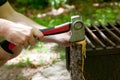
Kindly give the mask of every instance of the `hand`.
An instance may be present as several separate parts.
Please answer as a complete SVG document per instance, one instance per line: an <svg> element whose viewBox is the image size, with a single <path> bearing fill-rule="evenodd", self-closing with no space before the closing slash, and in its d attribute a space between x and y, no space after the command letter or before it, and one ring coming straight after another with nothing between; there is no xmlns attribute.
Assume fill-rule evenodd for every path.
<svg viewBox="0 0 120 80"><path fill-rule="evenodd" d="M70 46L71 44L69 41L71 32L69 32L65 33L56 35L56 43L58 43L58 44L63 46L66 47Z"/></svg>
<svg viewBox="0 0 120 80"><path fill-rule="evenodd" d="M39 30L32 27L27 26L20 24L16 24L12 22L6 20L0 19L0 33L3 33L1 34L0 35L1 36L5 38L5 39L11 42L16 45L24 45L26 47L28 45L34 45L35 43L35 38L33 37L36 37L40 39L44 36L43 35Z"/></svg>
<svg viewBox="0 0 120 80"><path fill-rule="evenodd" d="M53 35L49 36L45 36L41 41L46 42L53 42L63 46L66 47L70 46L71 44L69 41L71 33L70 30L69 32L61 34Z"/></svg>
<svg viewBox="0 0 120 80"><path fill-rule="evenodd" d="M2 19L0 19L0 37L3 37L7 40L16 45L13 50L12 50L14 54L12 54L8 53L1 48L0 49L0 66L1 66L8 61L8 60L13 58L19 55L23 48L23 46L25 47L29 45L34 45L35 41L35 38L33 37L37 37L39 39L43 38L43 35L38 29L30 27L20 24L16 24L12 22Z"/></svg>
<svg viewBox="0 0 120 80"><path fill-rule="evenodd" d="M17 46L12 50L14 54L11 54L7 52L3 49L0 47L0 66L1 66L7 62L9 60L19 55L23 48L22 46Z"/></svg>

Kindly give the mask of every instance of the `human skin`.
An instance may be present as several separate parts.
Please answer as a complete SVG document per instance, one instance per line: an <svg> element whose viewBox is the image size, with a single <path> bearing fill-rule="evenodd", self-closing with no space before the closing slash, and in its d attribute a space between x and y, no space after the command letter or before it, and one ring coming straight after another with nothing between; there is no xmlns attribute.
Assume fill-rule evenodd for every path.
<svg viewBox="0 0 120 80"><path fill-rule="evenodd" d="M47 27L38 24L33 21L22 14L19 13L14 10L10 4L7 1L4 5L0 6L0 34L1 32L0 37L5 39L16 45L16 47L12 50L14 54L10 54L6 52L2 49L0 47L0 54L1 52L0 59L0 65L2 65L8 61L9 60L17 56L18 55L19 55L23 48L28 46L29 45L34 45L35 43L35 41L36 37L39 41L46 42L53 42L66 47L66 46L70 46L69 37L70 39L70 32L65 33L56 35L48 36L44 36L41 31L38 30L41 29L45 28Z"/></svg>

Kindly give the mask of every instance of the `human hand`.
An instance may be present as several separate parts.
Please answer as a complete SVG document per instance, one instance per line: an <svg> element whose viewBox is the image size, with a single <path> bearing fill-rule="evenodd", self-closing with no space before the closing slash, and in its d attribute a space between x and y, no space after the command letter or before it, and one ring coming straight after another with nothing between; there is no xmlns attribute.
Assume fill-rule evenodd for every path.
<svg viewBox="0 0 120 80"><path fill-rule="evenodd" d="M13 49L12 52L15 54L11 54L5 51L1 48L0 49L0 66L1 66L8 61L8 60L13 58L19 55L23 48L29 45L34 45L35 43L35 38L33 37L38 37L36 38L40 39L44 36L43 35L38 29L31 27L30 27L20 24L13 23L13 22L2 19L0 19L0 37L2 37L9 41L10 42L16 45Z"/></svg>
<svg viewBox="0 0 120 80"><path fill-rule="evenodd" d="M69 30L69 32L61 34L56 35L55 40L56 44L57 42L58 44L63 46L66 47L70 46L71 44L69 40L70 38L71 32Z"/></svg>
<svg viewBox="0 0 120 80"><path fill-rule="evenodd" d="M67 47L71 45L71 43L69 41L71 33L70 30L69 32L55 35L45 36L44 37L42 40L39 41L47 42L51 42L56 43L65 47Z"/></svg>
<svg viewBox="0 0 120 80"><path fill-rule="evenodd" d="M39 30L32 27L26 26L21 24L17 24L6 20L0 19L0 33L3 33L1 34L0 35L0 36L5 38L7 40L11 42L16 45L22 45L26 47L28 45L34 45L35 43L35 38L33 37L36 37L40 39L44 36L43 35Z"/></svg>
<svg viewBox="0 0 120 80"><path fill-rule="evenodd" d="M7 52L3 49L0 47L0 66L1 66L7 62L9 60L19 55L23 48L22 46L17 46L12 50L14 54L11 54Z"/></svg>

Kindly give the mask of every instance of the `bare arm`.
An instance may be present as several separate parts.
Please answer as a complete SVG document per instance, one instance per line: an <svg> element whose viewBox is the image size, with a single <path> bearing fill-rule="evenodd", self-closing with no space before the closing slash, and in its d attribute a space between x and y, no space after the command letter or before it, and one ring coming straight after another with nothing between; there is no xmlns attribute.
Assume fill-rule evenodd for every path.
<svg viewBox="0 0 120 80"><path fill-rule="evenodd" d="M46 28L45 27L36 23L30 19L23 15L15 11L8 2L6 3L1 7L0 8L0 17L4 18L11 21L22 24L33 27L37 27L35 28L40 29ZM56 35L44 37L42 40L42 41L47 42L54 42L64 46L68 45L69 41L68 43L69 38L69 35L67 35L66 33L64 34ZM64 39L65 36L68 36L68 37L67 37Z"/></svg>
<svg viewBox="0 0 120 80"><path fill-rule="evenodd" d="M11 6L10 6L8 2L6 3L2 6L0 6L0 38L2 37L11 42L15 44L17 46L12 50L14 54L6 53L8 52L4 51L0 46L0 66L2 65L10 59L11 59L15 57L20 54L21 50L23 49L23 45L25 47L29 45L33 45L35 42L34 36L36 36L40 38L41 37L43 37L43 34L37 29L33 27L30 27L31 24L29 24L33 22L24 16L14 11ZM33 24L35 24L34 21Z"/></svg>
<svg viewBox="0 0 120 80"><path fill-rule="evenodd" d="M33 44L34 41L30 41L32 40L35 39L33 38L33 34L31 34L32 36L29 36L28 38L29 33L28 35L27 32L30 33L33 31L31 30L31 32L30 32L27 30L31 28L25 29L26 30L27 31L23 31L21 30L25 30L20 27L24 26L35 27L36 30L36 28L39 29L45 28L45 27L38 24L33 21L25 16L15 11L7 1L4 5L0 6L0 19L1 17L0 22L0 34L4 34L6 36L0 35L0 37L3 37L11 42L12 42L19 46L17 46L13 49L13 53L16 53L14 54L10 54L6 52L2 49L0 47L0 66L2 65L10 59L11 59L17 56L18 54L19 56L19 54L23 48L21 44L28 45L28 42L32 44ZM42 40L39 41L50 42L54 42L64 46L66 46L70 45L68 39L69 41L69 36L70 38L69 34L65 33L63 34L62 34L51 36L44 37ZM38 35L42 36L42 35L39 31L35 30L34 31L35 31L34 34L34 35L36 34L36 36L40 36ZM15 25L18 24L22 25L23 26L18 27ZM12 31L14 32L9 34L9 32L9 31L13 30ZM21 38L19 37L21 36L24 36L25 39L23 39L23 37ZM14 37L15 39L12 38L12 37L13 36L16 36ZM2 20L2 19L6 19L7 20ZM7 34L6 31L7 30L8 32ZM26 38L25 38L25 34L26 34ZM30 38L32 37L32 39L28 39ZM39 33L36 33L37 31ZM4 23L5 21L5 25ZM19 28L20 28L19 30L18 28ZM15 34L19 34L17 35ZM12 35L12 36L9 36L11 35ZM10 29L8 30L7 29ZM22 32L24 33L21 33ZM21 35L19 36L18 35L19 35ZM16 37L18 38L15 38ZM19 42L16 42L17 41Z"/></svg>
<svg viewBox="0 0 120 80"><path fill-rule="evenodd" d="M23 24L29 26L40 28L46 28L43 26L38 24L25 16L15 11L12 7L7 1L3 6L0 7L0 17L14 22Z"/></svg>

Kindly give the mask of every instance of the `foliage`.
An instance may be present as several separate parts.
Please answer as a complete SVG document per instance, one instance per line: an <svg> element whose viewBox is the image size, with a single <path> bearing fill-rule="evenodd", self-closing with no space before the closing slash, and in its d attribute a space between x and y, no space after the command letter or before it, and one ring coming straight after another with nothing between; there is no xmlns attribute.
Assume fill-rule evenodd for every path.
<svg viewBox="0 0 120 80"><path fill-rule="evenodd" d="M65 53L60 53L60 59L63 60L65 59Z"/></svg>
<svg viewBox="0 0 120 80"><path fill-rule="evenodd" d="M25 65L25 60L21 59L23 60L20 60L18 64L15 66L20 67L24 67Z"/></svg>
<svg viewBox="0 0 120 80"><path fill-rule="evenodd" d="M118 2L120 0L67 0L68 3L79 3L77 4L82 3L87 3L85 4L96 2L100 3L109 2Z"/></svg>
<svg viewBox="0 0 120 80"><path fill-rule="evenodd" d="M47 6L48 6L48 0L16 0L16 3L19 4L24 5L29 8L35 8L33 9L43 8Z"/></svg>
<svg viewBox="0 0 120 80"><path fill-rule="evenodd" d="M45 53L49 52L49 48L45 47L44 44L46 43L41 42L37 42L35 46L34 47L37 52L41 52ZM31 48L32 48L32 47L31 46ZM29 51L29 48L28 49Z"/></svg>
<svg viewBox="0 0 120 80"><path fill-rule="evenodd" d="M108 22L112 22L113 24L116 20L120 20L119 7L115 6L114 7L112 6L107 6L106 4L106 6L102 8L98 8L91 6L87 6L87 4L81 13L83 18L83 22L84 20L85 24L89 25L92 24L98 24L100 22L104 24L106 24ZM91 9L92 7L92 11Z"/></svg>
<svg viewBox="0 0 120 80"><path fill-rule="evenodd" d="M26 62L28 65L32 64L32 63L28 57L26 60Z"/></svg>
<svg viewBox="0 0 120 80"><path fill-rule="evenodd" d="M23 76L16 76L16 80L25 80L27 79Z"/></svg>
<svg viewBox="0 0 120 80"><path fill-rule="evenodd" d="M49 1L51 5L52 6L56 8L60 8L59 7L67 2L67 0L49 0Z"/></svg>
<svg viewBox="0 0 120 80"><path fill-rule="evenodd" d="M36 17L33 18L33 20L40 24L45 26L49 28L49 27L53 27L60 24L70 21L70 17L73 15L79 14L82 15L83 22L87 25L89 25L93 23L94 24L98 24L96 23L100 22L104 24L106 24L108 22L115 22L116 20L120 20L119 7L108 7L110 6L103 8L95 8L91 6L91 7L89 6L85 7L87 8L83 8L83 11L79 13L80 12L74 11L69 12L71 13L61 15L59 16L48 16L40 19ZM91 9L92 8L92 11Z"/></svg>
<svg viewBox="0 0 120 80"><path fill-rule="evenodd" d="M30 61L30 58L25 58L27 59L22 59L15 65L18 67L25 67L27 65L31 67L30 65L33 63Z"/></svg>
<svg viewBox="0 0 120 80"><path fill-rule="evenodd" d="M24 7L24 5L28 8L38 9L41 8L45 8L49 6L49 5L55 7L55 8L59 8L61 5L66 3L68 1L66 0L18 0L14 1L8 0L12 3L15 3L19 6L20 3L21 5L20 6L23 5Z"/></svg>
<svg viewBox="0 0 120 80"><path fill-rule="evenodd" d="M39 64L40 66L44 66L45 64L43 60L41 59L39 62Z"/></svg>
<svg viewBox="0 0 120 80"><path fill-rule="evenodd" d="M47 16L40 19L36 17L33 18L33 20L40 24L45 26L49 28L52 27L59 25L66 22L70 21L70 16L74 14L69 13L71 14L65 14L58 16Z"/></svg>

